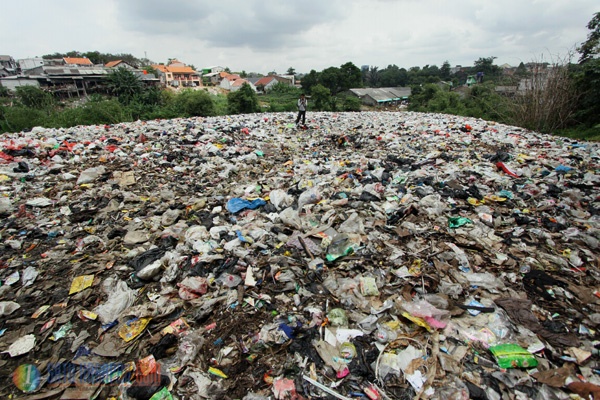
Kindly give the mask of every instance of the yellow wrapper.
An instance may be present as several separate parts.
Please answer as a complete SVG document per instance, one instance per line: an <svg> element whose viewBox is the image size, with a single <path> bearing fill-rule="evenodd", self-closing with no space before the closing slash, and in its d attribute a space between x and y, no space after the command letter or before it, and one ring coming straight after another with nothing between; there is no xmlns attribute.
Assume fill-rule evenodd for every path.
<svg viewBox="0 0 600 400"><path fill-rule="evenodd" d="M134 339L142 333L152 318L141 318L139 319L131 320L122 325L119 329L118 333L121 338L126 342L128 342Z"/></svg>
<svg viewBox="0 0 600 400"><path fill-rule="evenodd" d="M84 276L79 276L73 279L73 280L69 293L69 295L77 293L82 291L87 288L91 286L94 280L95 275L82 275Z"/></svg>

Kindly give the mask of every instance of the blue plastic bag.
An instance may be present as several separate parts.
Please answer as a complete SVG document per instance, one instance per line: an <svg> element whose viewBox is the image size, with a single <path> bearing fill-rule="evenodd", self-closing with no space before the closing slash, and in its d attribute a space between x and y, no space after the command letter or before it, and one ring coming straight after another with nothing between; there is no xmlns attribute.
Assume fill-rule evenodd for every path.
<svg viewBox="0 0 600 400"><path fill-rule="evenodd" d="M256 199L252 201L247 200L239 198L231 198L227 203L226 207L228 211L234 214L245 209L255 209L261 206L267 205L265 200L261 199Z"/></svg>

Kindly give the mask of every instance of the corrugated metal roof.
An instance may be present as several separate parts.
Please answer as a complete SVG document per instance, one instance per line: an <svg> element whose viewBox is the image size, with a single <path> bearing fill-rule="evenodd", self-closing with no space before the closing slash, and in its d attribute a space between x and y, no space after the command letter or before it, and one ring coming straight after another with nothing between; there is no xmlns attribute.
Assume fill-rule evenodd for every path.
<svg viewBox="0 0 600 400"><path fill-rule="evenodd" d="M411 89L408 87L397 87L395 88L364 88L350 89L351 92L360 97L368 96L372 98L378 102L397 101L402 99L411 95Z"/></svg>

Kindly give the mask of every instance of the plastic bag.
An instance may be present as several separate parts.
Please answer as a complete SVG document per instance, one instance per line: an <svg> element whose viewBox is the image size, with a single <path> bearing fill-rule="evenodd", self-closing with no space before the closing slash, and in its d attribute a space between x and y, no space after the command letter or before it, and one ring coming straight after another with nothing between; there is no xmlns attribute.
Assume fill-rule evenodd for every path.
<svg viewBox="0 0 600 400"><path fill-rule="evenodd" d="M529 352L518 345L514 344L498 344L500 345L493 346L489 348L490 352L494 355L500 367L505 369L512 368L533 368L537 366L538 362L536 358Z"/></svg>
<svg viewBox="0 0 600 400"><path fill-rule="evenodd" d="M103 284L103 291L108 294L108 298L106 302L93 310L98 316L99 319L104 325L114 321L120 313L135 303L136 291L129 288L126 283L117 279L112 277L105 280Z"/></svg>
<svg viewBox="0 0 600 400"><path fill-rule="evenodd" d="M207 279L203 277L186 277L183 281L177 284L179 288L179 295L182 299L187 300L191 300L199 297L207 292L208 288Z"/></svg>
<svg viewBox="0 0 600 400"><path fill-rule="evenodd" d="M301 220L296 211L292 207L288 207L279 214L280 220L286 225L298 229L302 229L302 224Z"/></svg>
<svg viewBox="0 0 600 400"><path fill-rule="evenodd" d="M232 198L227 202L226 207L228 211L234 214L239 212L245 209L255 209L261 206L267 205L263 199L256 199L252 201L247 200L239 198Z"/></svg>
<svg viewBox="0 0 600 400"><path fill-rule="evenodd" d="M293 204L294 200L292 196L288 195L285 191L281 190L272 190L269 195L270 201L275 207L279 211L287 207L289 207Z"/></svg>
<svg viewBox="0 0 600 400"><path fill-rule="evenodd" d="M176 355L178 362L178 367L184 367L189 363L194 361L198 353L202 347L204 343L204 339L199 332L192 332L185 336L184 336L179 345Z"/></svg>
<svg viewBox="0 0 600 400"><path fill-rule="evenodd" d="M0 316L10 315L11 314L15 311L21 307L18 303L11 301L1 301L0 304Z"/></svg>
<svg viewBox="0 0 600 400"><path fill-rule="evenodd" d="M302 210L303 206L309 204L315 204L321 201L321 195L316 187L311 188L305 191L299 196L298 203L298 210Z"/></svg>
<svg viewBox="0 0 600 400"><path fill-rule="evenodd" d="M338 232L343 233L360 234L364 234L364 226L363 222L359 217L357 213L353 213L349 218L341 224L338 229Z"/></svg>

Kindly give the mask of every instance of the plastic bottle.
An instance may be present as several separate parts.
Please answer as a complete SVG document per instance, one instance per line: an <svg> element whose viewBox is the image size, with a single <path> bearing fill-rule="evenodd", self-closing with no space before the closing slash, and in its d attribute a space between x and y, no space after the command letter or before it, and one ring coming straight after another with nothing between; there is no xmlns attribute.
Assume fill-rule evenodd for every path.
<svg viewBox="0 0 600 400"><path fill-rule="evenodd" d="M347 234L336 234L333 238L330 244L327 249L327 253L326 257L328 261L332 261L338 258L353 253L354 249Z"/></svg>

